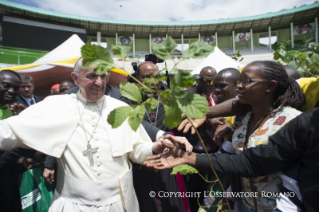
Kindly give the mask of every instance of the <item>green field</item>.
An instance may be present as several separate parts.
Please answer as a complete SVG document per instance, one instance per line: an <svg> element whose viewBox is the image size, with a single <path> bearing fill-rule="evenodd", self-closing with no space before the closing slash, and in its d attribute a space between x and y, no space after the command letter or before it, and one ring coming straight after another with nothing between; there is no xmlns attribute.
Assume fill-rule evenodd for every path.
<svg viewBox="0 0 319 212"><path fill-rule="evenodd" d="M13 64L18 64L18 56L20 56L20 64L28 64L33 62L44 56L44 55L48 53L49 52L43 51L39 51L27 49L22 49L9 47L5 47L1 45L0 46L0 63Z"/></svg>

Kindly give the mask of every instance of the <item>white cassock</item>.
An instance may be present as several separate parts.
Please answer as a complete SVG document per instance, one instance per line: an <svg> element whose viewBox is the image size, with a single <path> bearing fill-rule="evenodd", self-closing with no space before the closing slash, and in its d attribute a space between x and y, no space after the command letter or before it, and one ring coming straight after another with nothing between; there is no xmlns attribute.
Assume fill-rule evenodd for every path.
<svg viewBox="0 0 319 212"><path fill-rule="evenodd" d="M96 103L87 103L79 91L77 94L65 95L48 97L43 101L28 108L18 115L7 119L0 122L0 149L11 149L15 147L29 147L57 158L58 166L57 170L58 176L56 181L57 185L51 205L50 211L55 212L61 211L66 212L78 211L89 212L119 212L123 211L134 212L140 211L133 186L131 165L129 160L142 164L148 156L152 155L152 142L142 126L140 126L135 133L130 127L127 119L120 127L113 129L107 122L108 114L115 108L128 105L107 95ZM97 153L93 154L94 166L90 166L89 158L83 155L83 151L87 150L88 140L92 136L90 143L92 148L98 148ZM103 105L102 116L99 121L100 109ZM85 134L81 123L84 123Z"/></svg>

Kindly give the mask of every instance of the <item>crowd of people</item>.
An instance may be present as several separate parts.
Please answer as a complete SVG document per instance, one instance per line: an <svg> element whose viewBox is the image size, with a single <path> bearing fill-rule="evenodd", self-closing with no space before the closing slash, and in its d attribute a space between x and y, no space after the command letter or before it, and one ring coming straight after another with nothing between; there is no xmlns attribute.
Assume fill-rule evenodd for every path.
<svg viewBox="0 0 319 212"><path fill-rule="evenodd" d="M49 211L120 212L178 211L182 212L217 211L217 204L226 203L223 199L203 194L219 190L210 183L217 179L210 166L211 161L227 193L256 193L256 195L243 195L228 200L233 210L243 212L292 211L316 211L319 206L315 198L319 196L319 175L318 122L316 105L319 97L306 94L305 80L301 79L296 70L284 67L272 61L256 61L249 64L240 71L233 68L227 68L218 72L211 66L204 67L198 75L194 76L196 84L191 88L187 88L183 92L201 95L207 99L209 111L202 119L184 119L178 129L171 129L164 125L165 109L161 103L151 113L146 106L142 123L136 131L132 130L127 119L119 128L113 128L107 123L108 116L113 109L137 103L122 96L118 88L108 85L109 72L99 75L93 73L94 65L87 68L82 68L82 57L76 63L71 76L74 82L64 81L51 87L51 95L45 98L33 94L35 86L32 77L18 74L14 71L4 70L0 72L0 147L1 151L0 162L1 174L0 211L22 211L18 178L24 171L37 167L40 163L34 159L36 154L43 154L44 168L43 177L47 184L56 186ZM152 61L145 61L136 68L135 78L141 82L159 72L158 67ZM197 168L200 174L179 175L171 175L172 168L182 164L188 164ZM157 93L146 93L143 97L143 101L150 97L161 100ZM158 81L153 90L161 90L165 87ZM172 195L168 197L162 193L197 194L201 195ZM204 146L195 132L194 125L204 141ZM206 157L204 149L208 151L210 160ZM262 195L266 192L274 195ZM290 196L283 194L293 192ZM205 180L199 176L205 176Z"/></svg>

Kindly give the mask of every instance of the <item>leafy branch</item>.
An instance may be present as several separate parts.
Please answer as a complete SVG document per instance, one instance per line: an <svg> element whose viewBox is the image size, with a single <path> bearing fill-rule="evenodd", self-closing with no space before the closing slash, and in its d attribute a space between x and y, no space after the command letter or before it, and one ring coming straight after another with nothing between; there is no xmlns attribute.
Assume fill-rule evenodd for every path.
<svg viewBox="0 0 319 212"><path fill-rule="evenodd" d="M169 36L163 43L153 46L154 53L160 58L166 60L171 60L175 63L172 71L175 75L171 82L170 88L160 92L157 86L151 86L163 81L163 77L155 74L149 79L147 79L142 83L135 79L141 87L137 87L134 83L121 83L120 88L121 94L125 97L132 100L138 104L115 108L108 116L107 121L113 128L117 128L127 119L132 130L136 131L140 125L145 114L145 110L149 112L155 109L159 104L163 104L165 111L165 116L163 122L164 125L171 129L180 125L182 114L190 118L201 118L206 115L209 109L207 99L197 94L187 93L181 92L186 88L193 87L195 80L189 71L177 69L178 64L184 60L192 58L203 58L209 55L215 48L209 44L199 41L192 43L184 53L182 59L176 62L171 55L172 52L177 46L176 42ZM102 74L117 66L113 62L113 60L109 53L102 47L89 44L85 44L81 49L83 60L83 67L87 68L95 64L93 71L97 74ZM125 46L112 46L111 48L115 56L121 58L124 62L131 47ZM196 131L204 148L215 176L223 191L225 191L215 171L208 155L207 150L197 130ZM142 94L151 93L159 99L149 98L143 102ZM124 70L124 65L120 68ZM226 199L229 209L228 199Z"/></svg>
<svg viewBox="0 0 319 212"><path fill-rule="evenodd" d="M290 67L295 69L301 73L301 76L306 77L313 77L313 76L317 77L319 74L319 44L312 44L311 47L308 47L310 41L309 39L305 39L305 45L302 49L298 50L292 50L288 51L286 50L286 46L290 44L290 41L288 41L280 43L280 48L274 52L274 59L277 63L281 65Z"/></svg>

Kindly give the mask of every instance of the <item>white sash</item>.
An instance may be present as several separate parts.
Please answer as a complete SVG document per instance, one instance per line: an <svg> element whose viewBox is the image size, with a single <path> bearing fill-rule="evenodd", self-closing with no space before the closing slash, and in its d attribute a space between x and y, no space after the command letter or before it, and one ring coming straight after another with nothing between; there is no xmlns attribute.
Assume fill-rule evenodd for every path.
<svg viewBox="0 0 319 212"><path fill-rule="evenodd" d="M132 173L132 168L131 166L129 170L118 178L116 178L100 181L95 181L78 179L65 173L64 171L58 172L57 181L56 191L64 198L69 201L74 203L87 205L102 206L109 205L116 202L122 201L123 205L127 212L139 212L139 207L133 186Z"/></svg>

